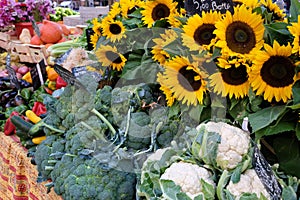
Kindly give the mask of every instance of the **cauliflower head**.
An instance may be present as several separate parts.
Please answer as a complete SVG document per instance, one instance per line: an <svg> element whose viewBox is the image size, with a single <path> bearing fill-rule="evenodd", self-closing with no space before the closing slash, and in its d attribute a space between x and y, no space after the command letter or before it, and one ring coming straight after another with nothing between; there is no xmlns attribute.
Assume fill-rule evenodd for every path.
<svg viewBox="0 0 300 200"><path fill-rule="evenodd" d="M240 181L236 183L232 183L234 182L230 181L226 188L235 198L235 199L239 200L241 196L245 193L255 193L259 200L262 194L265 198L270 199L270 196L266 189L265 190L264 186L257 175L254 169L247 169L242 175L241 173Z"/></svg>
<svg viewBox="0 0 300 200"><path fill-rule="evenodd" d="M181 187L182 192L186 193L191 199L201 194L203 195L203 193L202 188L203 188L202 184L201 179L215 188L215 184L212 178L212 174L206 169L195 164L188 163L184 162L176 162L178 163L174 163L168 168L166 170L162 175L160 179L163 180L171 180L177 185Z"/></svg>
<svg viewBox="0 0 300 200"><path fill-rule="evenodd" d="M241 129L223 122L207 122L209 123L199 125L197 128L200 134L203 134L201 143L197 146L200 148L197 156L207 164L211 164L214 162L223 170L230 170L235 168L242 161L244 156L248 153L250 146L250 137L247 132L246 132ZM213 149L213 145L217 148L217 150ZM197 139L196 142L200 142ZM206 137L204 135L207 133Z"/></svg>

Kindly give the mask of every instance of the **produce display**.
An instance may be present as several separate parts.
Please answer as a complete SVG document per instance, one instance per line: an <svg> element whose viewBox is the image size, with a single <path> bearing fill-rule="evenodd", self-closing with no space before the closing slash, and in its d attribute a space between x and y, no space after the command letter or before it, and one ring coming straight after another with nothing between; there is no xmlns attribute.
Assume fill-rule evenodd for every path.
<svg viewBox="0 0 300 200"><path fill-rule="evenodd" d="M47 181L46 187L67 200L76 199L162 199L179 200L216 199L226 200L233 199L299 199L300 167L300 144L299 48L300 2L293 0L289 15L271 0L255 1L234 1L233 12L222 13L213 11L192 15L178 2L170 0L140 1L122 0L113 4L108 14L91 20L87 29L93 30L93 35L87 35L85 29L79 37L59 42L65 36L62 27L52 21L44 21L39 39L45 44L52 44L47 49L49 56L47 60L45 83L34 89L31 71L34 66L26 66L12 57L12 67L22 87L18 90L10 80L6 66L7 52L1 54L1 116L2 129L5 135L16 134L27 151L32 163L39 171L38 182ZM87 50L87 40L93 45L93 50Z"/></svg>
<svg viewBox="0 0 300 200"><path fill-rule="evenodd" d="M79 15L80 13L69 8L55 7L54 10L55 10L53 14L49 14L50 18L50 20L55 22L62 21L63 21L63 17L71 16L75 15Z"/></svg>

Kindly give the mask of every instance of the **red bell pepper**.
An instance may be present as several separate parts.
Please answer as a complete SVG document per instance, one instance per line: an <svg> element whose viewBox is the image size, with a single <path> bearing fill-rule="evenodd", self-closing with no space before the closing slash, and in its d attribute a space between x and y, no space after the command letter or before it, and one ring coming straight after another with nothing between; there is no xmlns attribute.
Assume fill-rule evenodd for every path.
<svg viewBox="0 0 300 200"><path fill-rule="evenodd" d="M5 124L4 127L4 134L7 135L11 135L15 133L16 129L16 128L12 122L11 121L11 117L17 115L19 116L19 113L17 111L13 111L10 115L8 119L7 119Z"/></svg>
<svg viewBox="0 0 300 200"><path fill-rule="evenodd" d="M34 104L32 110L37 116L39 116L46 113L47 111L46 106L41 102L34 102Z"/></svg>
<svg viewBox="0 0 300 200"><path fill-rule="evenodd" d="M58 76L57 80L56 78L56 89L61 89L59 88L66 87L67 86L67 82L65 82L61 76Z"/></svg>

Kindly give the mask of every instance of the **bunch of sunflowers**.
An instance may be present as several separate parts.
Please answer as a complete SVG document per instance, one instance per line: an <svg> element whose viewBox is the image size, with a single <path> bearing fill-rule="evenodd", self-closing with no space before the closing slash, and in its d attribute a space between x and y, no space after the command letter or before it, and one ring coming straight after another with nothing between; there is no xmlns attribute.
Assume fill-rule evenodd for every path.
<svg viewBox="0 0 300 200"><path fill-rule="evenodd" d="M190 114L202 121L216 117L241 125L248 118L253 138L257 141L263 141L262 150L268 157L270 162L279 162L281 168L287 172L300 177L300 171L295 163L300 163L300 125L299 121L300 103L299 45L300 31L300 3L296 0L292 1L289 15L271 0L233 0L234 6L234 12L220 13L216 11L204 12L190 16L185 10L183 1L163 0L121 0L112 5L110 12L101 18L96 18L92 21L94 33L91 39L97 59L103 68L107 68L123 82L131 81L158 83L165 96L167 106L183 106L195 111ZM215 112L215 108L221 109L222 113Z"/></svg>

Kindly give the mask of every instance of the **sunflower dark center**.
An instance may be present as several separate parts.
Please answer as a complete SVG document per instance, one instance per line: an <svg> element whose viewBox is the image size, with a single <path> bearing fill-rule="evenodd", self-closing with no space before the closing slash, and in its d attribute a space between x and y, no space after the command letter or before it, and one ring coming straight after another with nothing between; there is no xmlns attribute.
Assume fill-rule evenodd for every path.
<svg viewBox="0 0 300 200"><path fill-rule="evenodd" d="M234 85L235 86L240 85L244 83L248 80L248 75L246 70L246 66L242 65L238 67L232 67L227 69L223 69L221 74L224 82L230 85Z"/></svg>
<svg viewBox="0 0 300 200"><path fill-rule="evenodd" d="M232 51L243 54L249 53L255 46L256 44L255 34L253 29L246 23L239 21L237 21L232 23L227 27L226 32L226 39L227 45Z"/></svg>
<svg viewBox="0 0 300 200"><path fill-rule="evenodd" d="M282 56L271 56L263 65L262 69L260 74L263 80L269 85L273 87L284 87L289 85L293 83L295 81L293 80L295 73L295 67L294 65L289 58Z"/></svg>
<svg viewBox="0 0 300 200"><path fill-rule="evenodd" d="M164 4L159 4L155 6L152 12L152 18L154 21L159 20L163 18L168 17L170 14L170 9Z"/></svg>
<svg viewBox="0 0 300 200"><path fill-rule="evenodd" d="M118 24L110 24L109 29L110 32L115 35L120 34L122 29L121 28Z"/></svg>
<svg viewBox="0 0 300 200"><path fill-rule="evenodd" d="M203 24L203 25L198 27L194 33L193 39L200 45L209 45L212 39L215 38L215 34L213 34L214 29L215 31L215 26L212 24Z"/></svg>
<svg viewBox="0 0 300 200"><path fill-rule="evenodd" d="M195 77L200 75L198 74L192 70L188 70L187 67L189 66L184 66L179 70L178 77L178 81L181 86L188 91L193 92L193 91L197 91L201 86L201 80L199 80L195 81Z"/></svg>
<svg viewBox="0 0 300 200"><path fill-rule="evenodd" d="M118 64L122 63L122 60L118 53L116 53L112 51L106 51L105 54L107 59L111 61L113 63Z"/></svg>

